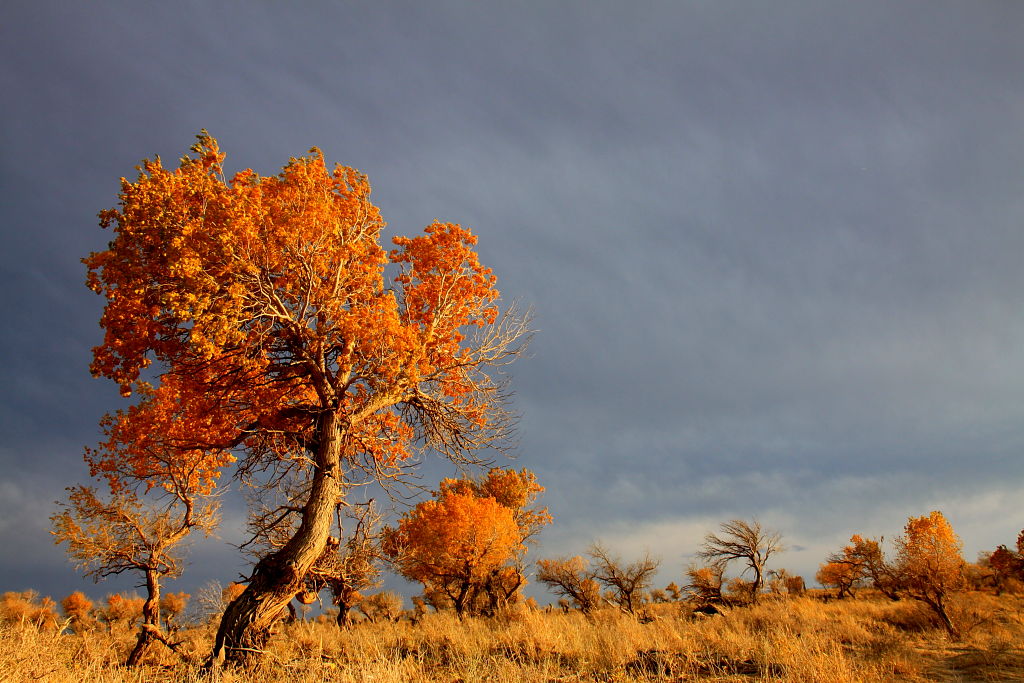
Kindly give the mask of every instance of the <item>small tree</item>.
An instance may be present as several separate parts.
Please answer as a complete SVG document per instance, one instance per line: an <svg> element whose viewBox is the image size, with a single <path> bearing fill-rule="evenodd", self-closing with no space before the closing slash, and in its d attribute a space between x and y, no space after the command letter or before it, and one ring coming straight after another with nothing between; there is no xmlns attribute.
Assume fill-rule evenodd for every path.
<svg viewBox="0 0 1024 683"><path fill-rule="evenodd" d="M57 629L57 616L55 609L56 603L49 597L40 598L39 594L33 589L21 592L4 592L0 598L0 624L10 624L29 625L40 630Z"/></svg>
<svg viewBox="0 0 1024 683"><path fill-rule="evenodd" d="M168 630L172 632L178 630L178 621L181 615L184 613L191 595L182 591L177 593L169 592L163 595L160 602L160 610Z"/></svg>
<svg viewBox="0 0 1024 683"><path fill-rule="evenodd" d="M691 598L702 605L726 603L723 593L725 564L714 564L710 566L699 566L691 563L686 570L688 581L684 589Z"/></svg>
<svg viewBox="0 0 1024 683"><path fill-rule="evenodd" d="M130 628L143 617L143 606L146 600L134 594L114 593L106 597L106 605L101 611L102 618L107 622L109 630L113 631L115 627L121 627Z"/></svg>
<svg viewBox="0 0 1024 683"><path fill-rule="evenodd" d="M570 558L542 559L537 561L537 580L545 585L557 595L564 596L559 601L559 606L564 599L566 611L572 602L583 614L591 614L599 605L601 600L600 587L586 561L583 557L577 556Z"/></svg>
<svg viewBox="0 0 1024 683"><path fill-rule="evenodd" d="M470 613L492 613L513 598L525 581L520 563L526 549L525 542L551 519L544 508L530 507L542 490L529 471L516 472L493 468L481 482L465 479L444 479L433 499L420 503L400 519L397 527L385 530L383 549L401 575L424 584L424 596L436 607L442 606L445 597L460 616Z"/></svg>
<svg viewBox="0 0 1024 683"><path fill-rule="evenodd" d="M622 560L613 556L600 544L593 544L588 552L594 565L593 577L613 592L614 601L622 611L632 614L643 604L643 592L650 586L653 577L660 565L660 561L645 553L643 557L629 564L624 564Z"/></svg>
<svg viewBox="0 0 1024 683"><path fill-rule="evenodd" d="M785 578L785 584L786 590L789 595L804 595L806 591L806 583L802 576L796 575L792 575Z"/></svg>
<svg viewBox="0 0 1024 683"><path fill-rule="evenodd" d="M837 592L837 598L842 599L848 596L853 598L853 589L862 579L862 573L859 567L850 563L836 562L828 562L821 565L816 575L816 579L819 584L827 588L835 588Z"/></svg>
<svg viewBox="0 0 1024 683"><path fill-rule="evenodd" d="M881 546L881 540L868 539L856 534L850 538L850 543L840 551L829 555L826 562L830 564L842 564L849 567L852 574L860 578L870 579L872 587L881 592L891 600L900 600L899 582L896 568L886 561Z"/></svg>
<svg viewBox="0 0 1024 683"><path fill-rule="evenodd" d="M702 547L698 552L699 557L712 563L725 565L737 559L745 564L744 573L749 570L754 574L750 586L750 600L756 602L763 586L765 566L772 555L784 550L781 541L781 534L763 529L758 521L731 520L720 525L720 534L706 534Z"/></svg>
<svg viewBox="0 0 1024 683"><path fill-rule="evenodd" d="M895 565L900 581L900 587L908 596L925 604L937 615L951 637L959 640L960 634L947 613L948 597L965 587L964 569L965 563L962 553L962 543L940 511L933 511L927 516L909 518L903 536L896 540L897 555Z"/></svg>
<svg viewBox="0 0 1024 683"><path fill-rule="evenodd" d="M384 551L393 559L397 571L406 578L423 584L425 591L436 590L448 597L460 617L465 615L484 585L491 572L508 562L521 549L521 537L511 512L493 499L464 494L447 494L436 500L429 500L417 505L399 520L399 526L385 532Z"/></svg>
<svg viewBox="0 0 1024 683"><path fill-rule="evenodd" d="M997 593L1001 593L1005 587L1015 581L1024 582L1024 531L1020 532L1016 544L1016 550L1011 550L1005 545L999 545L996 550L988 554L986 558L986 563L993 573L993 580Z"/></svg>
<svg viewBox="0 0 1024 683"><path fill-rule="evenodd" d="M401 614L403 607L403 598L393 591L385 591L364 597L359 603L358 608L370 622L383 621L396 621Z"/></svg>
<svg viewBox="0 0 1024 683"><path fill-rule="evenodd" d="M174 650L176 645L167 639L161 628L161 579L179 575L182 570L181 544L194 529L209 533L217 523L216 504L188 490L183 486L173 487L165 505L147 504L130 492L117 490L107 499L101 498L94 488L82 486L69 489L68 501L61 504L63 509L52 517L52 531L57 543L67 543L67 552L79 569L96 580L127 572L142 573L147 598L141 606L142 622L135 645L126 662L129 667L139 664L152 644L158 640Z"/></svg>
<svg viewBox="0 0 1024 683"><path fill-rule="evenodd" d="M60 604L65 617L69 619L72 627L76 632L80 632L94 625L93 608L93 603L82 591L75 591L61 600Z"/></svg>

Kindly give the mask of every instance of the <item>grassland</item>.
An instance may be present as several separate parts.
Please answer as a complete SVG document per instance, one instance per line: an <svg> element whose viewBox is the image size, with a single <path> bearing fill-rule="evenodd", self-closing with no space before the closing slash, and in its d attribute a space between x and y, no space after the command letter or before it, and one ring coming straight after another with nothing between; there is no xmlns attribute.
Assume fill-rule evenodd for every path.
<svg viewBox="0 0 1024 683"><path fill-rule="evenodd" d="M25 621L0 625L0 681L95 681L100 683L166 681L328 681L392 683L489 681L493 683L587 681L772 681L858 683L901 681L1024 681L1024 597L971 593L959 596L954 614L965 634L961 642L952 642L920 606L908 601L892 602L872 596L825 602L815 596L767 599L757 606L728 609L721 616L695 617L682 603L648 605L644 620L609 610L591 615L520 609L492 619L473 618L462 621L447 613L425 615L419 622L361 623L341 632L331 621L300 621L282 626L258 671L203 673L200 663L211 645L212 624L179 631L181 656L161 647L144 666L129 670L120 666L135 639L130 627L97 627L78 634Z"/></svg>

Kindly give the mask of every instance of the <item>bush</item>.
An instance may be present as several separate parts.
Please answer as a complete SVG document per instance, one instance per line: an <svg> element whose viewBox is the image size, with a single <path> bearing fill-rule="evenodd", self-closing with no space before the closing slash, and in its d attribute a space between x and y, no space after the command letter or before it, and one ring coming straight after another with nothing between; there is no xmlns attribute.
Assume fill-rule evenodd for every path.
<svg viewBox="0 0 1024 683"><path fill-rule="evenodd" d="M0 622L14 625L19 624L33 626L38 629L57 629L58 617L55 610L56 604L50 597L40 598L37 592L29 590L22 592L5 592L0 598Z"/></svg>

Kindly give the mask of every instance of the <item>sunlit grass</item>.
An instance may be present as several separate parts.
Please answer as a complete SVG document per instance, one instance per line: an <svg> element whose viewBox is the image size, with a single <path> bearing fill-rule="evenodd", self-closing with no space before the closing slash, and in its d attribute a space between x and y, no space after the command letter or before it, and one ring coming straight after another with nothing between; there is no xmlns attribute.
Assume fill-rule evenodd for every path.
<svg viewBox="0 0 1024 683"><path fill-rule="evenodd" d="M429 614L415 624L409 621L358 624L343 632L331 621L295 622L280 629L258 671L203 674L200 665L213 637L212 625L179 631L181 657L166 649L156 650L145 666L131 671L120 666L135 639L131 629L98 627L77 635L21 619L0 626L0 681L233 681L374 681L380 683L478 681L509 683L524 681L798 681L847 682L1024 680L1024 598L974 593L961 597L954 611L966 636L954 644L921 607L906 601L895 603L872 596L825 603L812 597L766 600L758 606L727 609L722 616L694 618L682 604L648 605L644 621L608 609L590 616L522 609L495 618L458 620L452 613Z"/></svg>

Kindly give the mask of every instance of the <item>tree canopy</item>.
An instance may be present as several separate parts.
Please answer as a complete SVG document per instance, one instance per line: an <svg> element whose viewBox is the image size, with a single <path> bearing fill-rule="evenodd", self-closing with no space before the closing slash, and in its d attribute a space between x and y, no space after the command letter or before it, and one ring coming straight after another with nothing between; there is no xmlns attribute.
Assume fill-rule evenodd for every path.
<svg viewBox="0 0 1024 683"><path fill-rule="evenodd" d="M118 206L100 213L101 224L115 232L107 249L87 256L88 286L107 299L101 322L106 337L94 350L92 373L116 381L124 396L138 395L137 403L107 419L110 441L89 456L93 473L106 477L115 491L131 478L164 487L167 459L198 493L215 489L221 470L238 461L238 473L256 486L291 481L285 507L301 519L289 541L258 564L245 592L232 603L222 622L214 652L225 646L231 659L262 649L270 624L326 548L334 509L354 479L381 480L394 473L416 449L425 448L459 461L477 461L477 449L503 446L512 426L502 368L520 354L528 338L527 321L510 309L499 311L496 278L476 257L476 236L458 224L435 222L415 237L395 237L390 251L379 243L384 224L365 176L347 166L328 167L319 149L289 161L277 176L261 176L248 168L227 179L217 141L205 132L174 170L157 158L143 161L135 181L122 179Z"/></svg>

